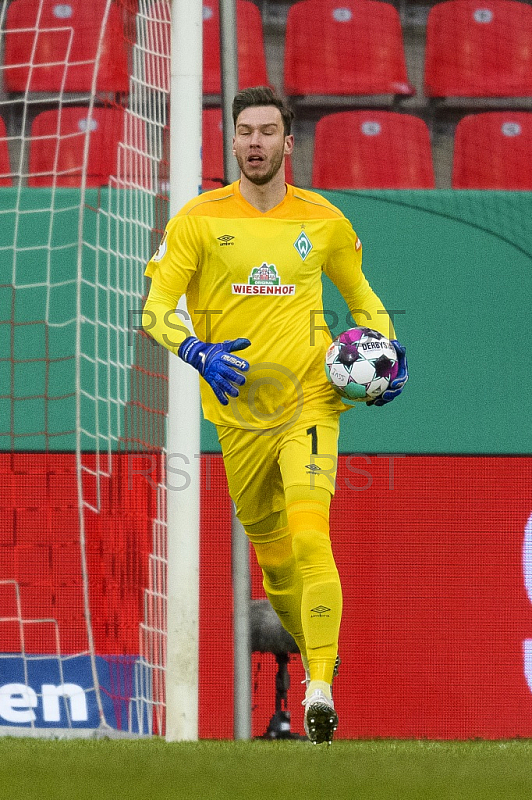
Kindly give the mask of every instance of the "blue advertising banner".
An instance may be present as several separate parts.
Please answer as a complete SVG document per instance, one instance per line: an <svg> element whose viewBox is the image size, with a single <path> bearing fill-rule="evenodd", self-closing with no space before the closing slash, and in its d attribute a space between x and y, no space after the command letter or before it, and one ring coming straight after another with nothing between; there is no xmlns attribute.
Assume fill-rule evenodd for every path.
<svg viewBox="0 0 532 800"><path fill-rule="evenodd" d="M137 657L95 657L94 666L96 670L98 687L96 691L91 658L87 655L62 657L43 655L25 655L0 655L0 725L21 728L63 728L67 729L92 728L96 729L104 725L114 730L141 733L146 729L147 719L145 701L141 710L135 699L138 695L139 676L145 673Z"/></svg>

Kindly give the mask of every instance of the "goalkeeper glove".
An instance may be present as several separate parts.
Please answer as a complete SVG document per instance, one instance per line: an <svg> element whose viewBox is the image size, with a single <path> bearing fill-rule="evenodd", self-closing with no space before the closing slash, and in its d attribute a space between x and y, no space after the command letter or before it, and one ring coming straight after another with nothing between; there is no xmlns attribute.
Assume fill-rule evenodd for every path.
<svg viewBox="0 0 532 800"><path fill-rule="evenodd" d="M192 336L185 339L180 346L178 352L179 357L187 363L191 364L210 385L221 404L227 405L229 401L227 396L237 397L239 393L236 387L245 384L245 376L241 373L249 370L249 364L245 359L232 355L233 351L247 348L251 343L247 338L238 338L234 340L227 340L221 343L212 343L204 342Z"/></svg>
<svg viewBox="0 0 532 800"><path fill-rule="evenodd" d="M384 391L382 395L374 400L367 403L369 405L381 406L387 404L400 395L408 379L408 368L406 356L406 348L400 344L397 340L391 340L398 354L398 372L396 377L390 384L389 388Z"/></svg>

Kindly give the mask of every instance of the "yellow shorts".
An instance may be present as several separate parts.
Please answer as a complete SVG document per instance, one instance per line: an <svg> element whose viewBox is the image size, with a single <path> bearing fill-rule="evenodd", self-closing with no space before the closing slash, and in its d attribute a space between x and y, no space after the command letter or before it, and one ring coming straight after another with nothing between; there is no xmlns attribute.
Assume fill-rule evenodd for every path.
<svg viewBox="0 0 532 800"><path fill-rule="evenodd" d="M237 516L244 526L259 522L275 512L285 509L285 489L290 486L323 487L334 496L337 465L339 422L340 412L328 412L326 416L315 412L311 415L303 413L297 422L289 428L279 425L279 433L270 428L264 433L259 430L251 431L233 427L217 426L218 436L222 449L230 496L235 504Z"/></svg>

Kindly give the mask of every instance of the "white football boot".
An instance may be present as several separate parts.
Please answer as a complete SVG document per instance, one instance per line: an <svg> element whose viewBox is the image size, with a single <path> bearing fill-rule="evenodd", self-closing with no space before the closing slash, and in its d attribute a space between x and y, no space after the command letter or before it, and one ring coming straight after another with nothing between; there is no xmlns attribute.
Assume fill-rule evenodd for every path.
<svg viewBox="0 0 532 800"><path fill-rule="evenodd" d="M334 703L332 699L332 685L329 698L322 689L317 689L302 702L305 707L304 728L309 740L314 744L319 744L325 742L330 745L338 724L338 715L334 707ZM337 676L341 660L337 655L333 673L333 680ZM310 675L306 669L304 682L308 692L310 684Z"/></svg>
<svg viewBox="0 0 532 800"><path fill-rule="evenodd" d="M332 698L328 698L322 690L317 689L308 697L302 702L305 707L304 724L305 731L310 741L314 744L326 743L330 745L338 725L338 716L335 710Z"/></svg>

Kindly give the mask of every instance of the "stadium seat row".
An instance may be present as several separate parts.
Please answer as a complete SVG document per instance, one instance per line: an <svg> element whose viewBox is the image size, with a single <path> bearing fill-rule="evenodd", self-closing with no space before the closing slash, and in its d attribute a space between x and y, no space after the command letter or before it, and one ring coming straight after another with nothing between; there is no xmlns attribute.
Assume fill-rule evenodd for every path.
<svg viewBox="0 0 532 800"><path fill-rule="evenodd" d="M157 176L153 179L145 130L142 121L121 108L94 108L90 116L86 107L68 106L60 110L48 110L37 115L32 126L29 150L28 186L80 186L83 168L87 130L90 134L85 185L94 187L109 184L113 175L115 184L127 187L153 188L153 180L158 182L159 190L165 191L168 179L168 130L163 132ZM422 119L412 115L383 110L342 111L325 115L316 123L311 185L321 189L432 189L435 185L429 128ZM463 116L455 129L452 187L458 189L532 190L532 112L494 111ZM223 186L223 144L221 111L217 107L203 110L203 189ZM12 186L7 138L4 123L0 118L0 186ZM292 165L288 164L287 181L293 182Z"/></svg>
<svg viewBox="0 0 532 800"><path fill-rule="evenodd" d="M326 189L435 189L435 180L429 129L425 122L416 116L388 111L365 110L334 113L322 117L316 125L312 174L312 187ZM532 112L494 111L465 115L455 128L451 186L456 189L532 190Z"/></svg>
<svg viewBox="0 0 532 800"><path fill-rule="evenodd" d="M416 92L408 77L399 12L392 4L378 0L301 0L289 6L286 22L284 64L284 93L290 97L315 96L378 95L411 96ZM105 32L97 82L93 88L93 67L106 0L41 0L12 0L7 12L4 49L4 87L7 92L73 92L92 91L128 93L130 70L128 47L118 6L112 6ZM427 19L424 76L425 97L532 97L532 4L518 0L444 0L433 5ZM169 0L159 0L151 6L148 15L137 14L136 44L144 55L141 78L153 89L167 91L169 80L170 26ZM268 80L261 12L251 0L237 0L239 86L266 84ZM219 0L204 0L204 94L220 94Z"/></svg>

